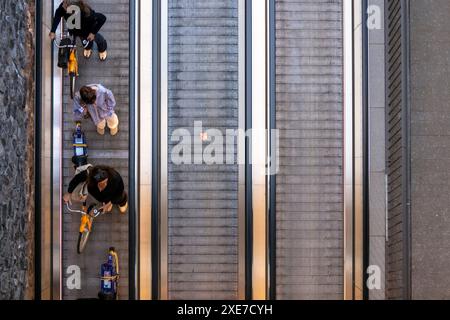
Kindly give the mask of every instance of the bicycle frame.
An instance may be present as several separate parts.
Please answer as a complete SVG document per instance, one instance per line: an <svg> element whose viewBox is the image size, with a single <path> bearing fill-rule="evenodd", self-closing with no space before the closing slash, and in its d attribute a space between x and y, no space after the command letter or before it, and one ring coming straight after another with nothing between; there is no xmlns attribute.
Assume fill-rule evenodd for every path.
<svg viewBox="0 0 450 320"><path fill-rule="evenodd" d="M70 206L69 204L66 204L68 211L72 213L77 213L81 214L81 221L79 231L81 233L85 231L86 229L90 232L92 231L92 227L94 219L103 214L103 208L99 209L93 207L91 211L86 205L87 204L83 204L82 208L82 212L81 210L73 210Z"/></svg>
<svg viewBox="0 0 450 320"><path fill-rule="evenodd" d="M82 215L81 220L79 231L80 232L82 233L83 232L87 229L89 232L93 230L92 229L93 220L91 216L87 213ZM85 207L83 207L84 211L88 209L84 209Z"/></svg>
<svg viewBox="0 0 450 320"><path fill-rule="evenodd" d="M76 51L76 48L72 49L71 50L68 63L68 70L69 74L72 74L78 77L79 76L78 69L78 63Z"/></svg>
<svg viewBox="0 0 450 320"><path fill-rule="evenodd" d="M61 46L55 42L57 41L55 40L54 39L55 46L60 49L66 48L70 48L70 52L68 64L68 70L69 74L72 74L78 77L79 75L78 70L78 66L77 49L78 47L76 43L76 38L72 36L70 36L72 40L72 44L71 45ZM88 40L85 45L81 46L81 47L85 49L89 46L90 42ZM63 38L63 36L62 36L60 42Z"/></svg>

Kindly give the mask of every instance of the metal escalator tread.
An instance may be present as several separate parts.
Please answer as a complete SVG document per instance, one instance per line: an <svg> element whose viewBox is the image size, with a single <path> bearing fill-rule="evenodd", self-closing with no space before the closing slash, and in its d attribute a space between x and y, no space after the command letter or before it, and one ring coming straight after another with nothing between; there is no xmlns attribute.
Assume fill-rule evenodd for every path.
<svg viewBox="0 0 450 320"><path fill-rule="evenodd" d="M343 174L342 77L342 1L290 0L276 0L276 113L277 127L280 131L280 171L277 176L276 197L276 230L277 234L276 243L276 278L277 282L276 291L278 299L343 299Z"/></svg>
<svg viewBox="0 0 450 320"><path fill-rule="evenodd" d="M87 134L89 149L89 159L91 163L96 164L110 165L120 172L128 189L128 123L129 101L128 97L129 89L129 51L128 47L129 21L129 0L91 0L90 3L96 11L105 14L108 20L100 32L108 40L108 59L105 63L99 61L98 54L95 49L90 60L85 60L79 51L80 75L77 81L77 87L87 84L101 83L114 92L117 103L117 112L120 121L119 134L115 137L110 137L108 128L104 137L97 135L94 125L89 121L83 122L83 127ZM118 252L121 268L120 290L119 295L122 299L128 299L128 215L121 216L116 208L112 214L103 216L95 221L93 231L85 252L81 255L76 254L76 239L78 232L80 217L63 214L63 221L63 299L96 298L98 293L100 284L99 276L101 264L105 262L109 247L114 246ZM70 159L73 153L71 146L71 134L73 129L70 97L67 80L64 84L64 135L64 157L63 161L64 185L64 190L67 190L67 185L73 176L73 171ZM67 276L65 271L69 265L78 265L82 271L82 290L68 290L65 286Z"/></svg>
<svg viewBox="0 0 450 320"><path fill-rule="evenodd" d="M168 263L169 299L237 299L238 274L237 211L238 165L187 165L177 166L169 162L168 172L169 258ZM202 121L204 129L216 128L221 130L238 128L238 29L237 0L200 0L196 1L180 0L169 0L169 134L180 127L192 130L195 121ZM169 160L172 147L169 135Z"/></svg>

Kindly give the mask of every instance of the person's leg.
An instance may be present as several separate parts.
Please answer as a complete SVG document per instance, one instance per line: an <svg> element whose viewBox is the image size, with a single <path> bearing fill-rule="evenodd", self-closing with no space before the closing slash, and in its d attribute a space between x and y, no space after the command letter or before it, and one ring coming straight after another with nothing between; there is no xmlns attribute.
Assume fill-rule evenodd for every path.
<svg viewBox="0 0 450 320"><path fill-rule="evenodd" d="M100 122L97 126L97 130L98 134L103 135L105 134L106 120L104 120Z"/></svg>
<svg viewBox="0 0 450 320"><path fill-rule="evenodd" d="M113 204L118 206L121 214L125 214L128 208L128 197L126 192L123 192L122 196L118 199L116 199L112 202Z"/></svg>
<svg viewBox="0 0 450 320"><path fill-rule="evenodd" d="M105 61L107 57L107 47L108 47L106 39L99 33L97 33L95 40L96 43L98 48L99 53L99 57L101 61Z"/></svg>
<svg viewBox="0 0 450 320"><path fill-rule="evenodd" d="M95 41L97 45L99 53L102 53L106 51L108 47L108 45L106 39L99 33L98 32L95 38Z"/></svg>
<svg viewBox="0 0 450 320"><path fill-rule="evenodd" d="M118 116L114 113L112 116L106 119L108 127L110 130L111 135L114 136L118 133L119 127L119 121Z"/></svg>

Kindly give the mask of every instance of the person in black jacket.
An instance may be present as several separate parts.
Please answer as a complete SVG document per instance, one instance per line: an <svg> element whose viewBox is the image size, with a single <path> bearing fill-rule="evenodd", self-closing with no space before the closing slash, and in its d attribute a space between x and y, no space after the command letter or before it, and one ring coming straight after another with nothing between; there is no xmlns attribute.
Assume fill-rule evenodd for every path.
<svg viewBox="0 0 450 320"><path fill-rule="evenodd" d="M84 171L75 176L69 184L68 193L64 195L64 201L71 204L72 194L77 187L81 184L87 184L88 193L95 199L103 204L104 212L111 212L113 208L113 205L117 205L122 214L126 213L128 206L128 197L125 191L124 184L122 178L118 172L112 168L105 166L96 166L88 170Z"/></svg>
<svg viewBox="0 0 450 320"><path fill-rule="evenodd" d="M84 55L87 59L91 57L94 40L97 45L99 52L100 61L105 61L107 57L107 42L99 32L106 21L105 15L95 12L84 0L64 0L57 9L53 21L51 31L49 35L50 39L53 40L57 37L55 33L59 25L62 18L63 18L67 21L71 17L72 13L67 11L68 7L72 5L79 7L81 12L81 29L73 29L69 30L69 33L74 36L81 38L82 41L89 41L89 45L84 49Z"/></svg>

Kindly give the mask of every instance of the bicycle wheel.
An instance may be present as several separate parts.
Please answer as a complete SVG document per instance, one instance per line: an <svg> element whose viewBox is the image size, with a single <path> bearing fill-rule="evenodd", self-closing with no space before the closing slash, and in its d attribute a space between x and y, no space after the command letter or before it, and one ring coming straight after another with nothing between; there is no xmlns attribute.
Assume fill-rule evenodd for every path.
<svg viewBox="0 0 450 320"><path fill-rule="evenodd" d="M84 253L83 252L84 250L88 241L90 233L90 231L86 230L84 232L80 232L79 234L77 250L78 254Z"/></svg>
<svg viewBox="0 0 450 320"><path fill-rule="evenodd" d="M75 89L76 75L74 73L70 73L70 95L72 100L74 99L75 93Z"/></svg>

